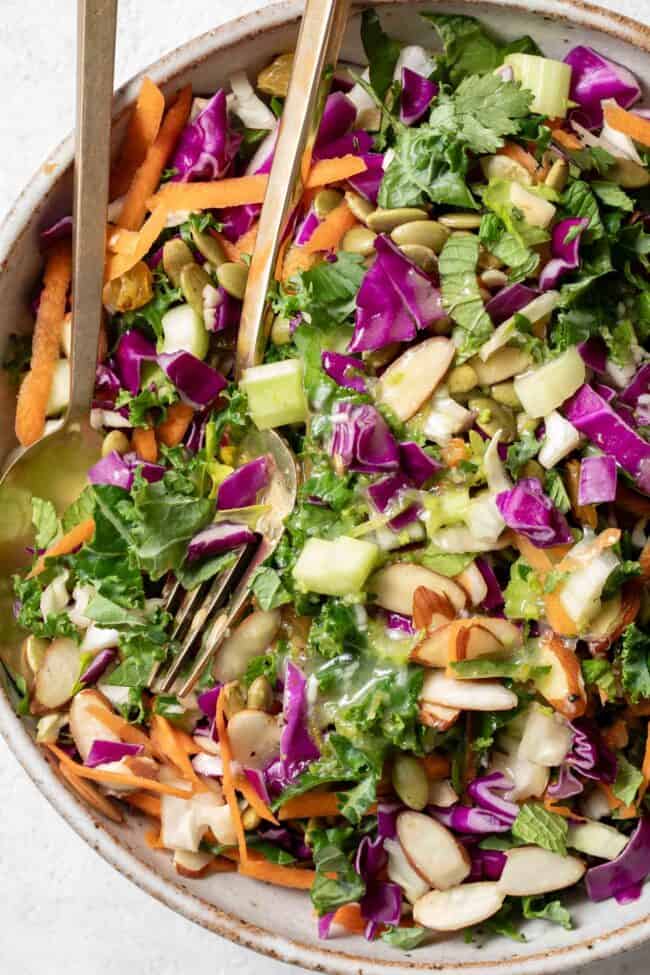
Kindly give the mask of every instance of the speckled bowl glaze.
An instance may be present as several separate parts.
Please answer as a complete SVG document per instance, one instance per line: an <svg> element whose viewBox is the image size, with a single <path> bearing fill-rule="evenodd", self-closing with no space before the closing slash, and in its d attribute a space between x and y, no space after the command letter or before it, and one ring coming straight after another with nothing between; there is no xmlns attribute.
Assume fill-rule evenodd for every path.
<svg viewBox="0 0 650 975"><path fill-rule="evenodd" d="M28 775L75 831L115 868L169 907L218 934L277 959L337 975L388 975L393 971L525 975L572 970L595 959L614 955L650 939L650 884L639 901L621 907L610 901L595 905L575 897L576 930L569 932L542 922L529 922L525 945L494 938L480 949L448 936L410 954L348 936L319 942L309 898L301 893L268 886L230 874L191 882L176 875L167 855L150 851L143 841L143 822L134 817L121 827L100 819L68 791L13 711L6 696L0 690L0 731ZM529 32L549 56L560 58L577 42L591 45L629 68L650 88L650 28L576 0L536 0L534 11L525 5L501 0L419 4L376 0L387 30L403 42L435 44L434 34L417 16L418 9L438 7L446 12L472 14L482 19L496 34L508 39ZM32 326L29 303L41 264L38 245L38 230L71 210L72 139L67 138L33 177L0 230L0 353L10 331L29 331ZM247 68L253 73L279 51L292 49L302 4L290 0L254 13L200 36L159 61L146 72L168 92L190 81L196 93L210 93L236 69ZM0 408L5 418L0 429L0 458L13 446L14 392L0 385ZM139 89L139 77L120 90L115 99L115 139L121 136L129 107ZM352 61L362 60L357 16L350 23L343 56Z"/></svg>

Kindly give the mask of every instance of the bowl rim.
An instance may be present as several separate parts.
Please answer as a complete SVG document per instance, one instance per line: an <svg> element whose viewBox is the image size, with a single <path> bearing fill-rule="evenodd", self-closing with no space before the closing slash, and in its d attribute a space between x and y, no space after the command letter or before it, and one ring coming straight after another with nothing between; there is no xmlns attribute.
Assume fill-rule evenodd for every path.
<svg viewBox="0 0 650 975"><path fill-rule="evenodd" d="M408 953L392 959L372 959L335 948L327 941L315 946L282 936L223 911L189 889L180 879L169 880L109 832L97 816L72 793L14 712L4 689L0 687L0 735L31 780L64 820L97 853L124 876L166 906L214 933L277 960L336 975L387 975L389 971L415 972L434 971L447 975L469 972L473 975L494 975L510 971L510 975L541 975L584 965L639 946L650 939L650 914L598 936L579 940L564 946L495 961L419 962ZM173 85L176 77L214 54L247 41L260 34L298 22L302 9L301 0L282 0L229 21L190 40L162 56L123 84L114 95L113 122L119 121L133 101L145 74L164 86ZM581 0L536 0L534 12L524 0L453 0L469 9L487 7L530 13L562 23L587 27L633 45L650 55L650 25ZM0 224L0 276L10 272L10 256L37 213L46 208L49 197L74 158L72 132L57 145L28 181ZM367 6L407 5L412 0L364 0L354 4L353 13Z"/></svg>

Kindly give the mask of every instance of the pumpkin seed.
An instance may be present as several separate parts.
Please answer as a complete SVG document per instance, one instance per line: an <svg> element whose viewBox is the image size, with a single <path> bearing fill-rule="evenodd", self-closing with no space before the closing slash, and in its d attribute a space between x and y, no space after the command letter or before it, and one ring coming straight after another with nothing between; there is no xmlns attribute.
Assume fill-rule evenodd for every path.
<svg viewBox="0 0 650 975"><path fill-rule="evenodd" d="M518 412L521 408L521 403L517 395L512 381L507 381L494 385L491 389L491 395L496 402L509 407Z"/></svg>
<svg viewBox="0 0 650 975"><path fill-rule="evenodd" d="M224 686L221 692L224 696L224 712L227 719L229 720L237 713L246 709L246 695L242 686L238 681L231 681Z"/></svg>
<svg viewBox="0 0 650 975"><path fill-rule="evenodd" d="M123 455L129 452L130 448L129 440L123 432L119 430L113 430L106 435L102 443L101 456L105 457L114 452Z"/></svg>
<svg viewBox="0 0 650 975"><path fill-rule="evenodd" d="M180 286L183 294L187 302L203 322L203 293L206 286L210 286L214 287L212 280L206 271L198 265L193 262L184 266L181 271L180 278Z"/></svg>
<svg viewBox="0 0 650 975"><path fill-rule="evenodd" d="M374 243L376 234L366 227L362 226L358 226L352 228L346 232L342 240L341 246L343 251L359 254L365 257L369 256L374 253Z"/></svg>
<svg viewBox="0 0 650 975"><path fill-rule="evenodd" d="M392 209L376 208L374 212L368 215L366 222L369 228L377 233L389 233L399 226L414 221L426 219L427 213L423 210L410 207L401 207Z"/></svg>
<svg viewBox="0 0 650 975"><path fill-rule="evenodd" d="M102 297L103 304L111 311L123 312L132 311L141 307L149 302L153 296L153 281L152 272L144 261L139 261L130 269L118 277L106 283L103 290Z"/></svg>
<svg viewBox="0 0 650 975"><path fill-rule="evenodd" d="M397 756L394 762L392 772L392 783L397 795L410 809L419 810L424 809L428 801L428 781L424 769L419 761L414 756L402 754Z"/></svg>
<svg viewBox="0 0 650 975"><path fill-rule="evenodd" d="M506 285L508 281L508 276L498 269L487 269L481 273L479 280L481 284L490 289L500 288Z"/></svg>
<svg viewBox="0 0 650 975"><path fill-rule="evenodd" d="M469 398L468 405L469 409L477 413L477 424L488 436L492 437L501 429L503 443L511 443L516 439L517 429L514 413L509 408L498 403L493 398L482 396Z"/></svg>
<svg viewBox="0 0 650 975"><path fill-rule="evenodd" d="M431 273L437 269L437 261L435 253L432 249L424 245L416 244L405 244L400 247L403 254L419 267L427 273Z"/></svg>
<svg viewBox="0 0 650 975"><path fill-rule="evenodd" d="M294 52L288 52L279 55L266 67L258 74L256 86L260 92L281 98L286 98L294 60Z"/></svg>
<svg viewBox="0 0 650 975"><path fill-rule="evenodd" d="M478 383L478 377L475 370L468 364L464 364L451 370L448 377L447 382L449 392L453 395L466 393L475 388Z"/></svg>
<svg viewBox="0 0 650 975"><path fill-rule="evenodd" d="M650 173L646 167L640 165L633 160L627 159L621 157L615 159L613 164L607 173L607 178L613 181L625 189L638 189L646 187L650 184Z"/></svg>
<svg viewBox="0 0 650 975"><path fill-rule="evenodd" d="M451 212L438 216L439 222L445 226L457 230L474 230L479 228L481 223L482 218L480 214L469 212Z"/></svg>
<svg viewBox="0 0 650 975"><path fill-rule="evenodd" d="M409 245L419 245L428 247L437 254L442 250L450 234L448 229L436 221L423 219L418 219L398 226L392 231L391 238L398 246Z"/></svg>
<svg viewBox="0 0 650 975"><path fill-rule="evenodd" d="M226 262L217 267L217 278L219 283L229 295L239 300L243 300L247 284L248 270L247 266L242 262Z"/></svg>
<svg viewBox="0 0 650 975"><path fill-rule="evenodd" d="M561 193L565 188L568 180L569 172L569 167L567 162L563 159L559 158L552 165L544 181L545 185Z"/></svg>
<svg viewBox="0 0 650 975"><path fill-rule="evenodd" d="M253 807L249 806L242 812L242 825L246 831L257 829L262 821L260 816Z"/></svg>
<svg viewBox="0 0 650 975"><path fill-rule="evenodd" d="M380 369L396 358L402 346L398 343L390 343L380 349L364 352L362 354L362 359L371 371Z"/></svg>
<svg viewBox="0 0 650 975"><path fill-rule="evenodd" d="M184 266L190 263L194 263L194 259L191 251L187 244L180 238L175 238L166 242L163 247L163 258L162 256L163 269L175 287L180 287L180 275Z"/></svg>
<svg viewBox="0 0 650 975"><path fill-rule="evenodd" d="M321 221L342 202L343 196L340 192L336 190L325 189L318 192L314 199L314 209L317 216Z"/></svg>
<svg viewBox="0 0 650 975"><path fill-rule="evenodd" d="M527 433L534 433L540 421L523 412L517 414L516 421L518 435L521 436Z"/></svg>
<svg viewBox="0 0 650 975"><path fill-rule="evenodd" d="M226 261L226 257L222 247L218 240L210 234L198 230L193 226L191 232L192 239L197 249L201 254L210 264L216 268Z"/></svg>
<svg viewBox="0 0 650 975"><path fill-rule="evenodd" d="M545 471L541 464L535 460L529 460L522 466L521 477L531 478L532 477L544 481Z"/></svg>
<svg viewBox="0 0 650 975"><path fill-rule="evenodd" d="M290 320L280 315L276 315L273 321L271 332L271 340L273 344L277 346L287 344L291 341Z"/></svg>
<svg viewBox="0 0 650 975"><path fill-rule="evenodd" d="M270 683L267 677L260 674L251 684L248 690L247 703L247 707L268 712L271 708L273 703L273 691Z"/></svg>
<svg viewBox="0 0 650 975"><path fill-rule="evenodd" d="M363 223L365 223L369 215L375 211L375 206L361 195L353 191L349 190L345 192L345 200L348 206L355 217Z"/></svg>

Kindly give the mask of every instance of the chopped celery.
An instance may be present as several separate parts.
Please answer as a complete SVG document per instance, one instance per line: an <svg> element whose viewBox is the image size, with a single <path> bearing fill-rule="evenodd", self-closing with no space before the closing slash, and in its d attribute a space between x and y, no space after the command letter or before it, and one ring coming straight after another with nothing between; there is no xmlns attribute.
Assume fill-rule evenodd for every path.
<svg viewBox="0 0 650 975"><path fill-rule="evenodd" d="M470 504L469 489L460 487L449 489L438 495L432 496L428 495L424 496L425 513L424 517L429 537L433 537L441 526L455 524L464 521Z"/></svg>
<svg viewBox="0 0 650 975"><path fill-rule="evenodd" d="M257 428L261 430L293 423L305 422L308 415L308 406L303 386L303 365L300 359L287 359L278 362L252 367L244 371L240 385L247 395L250 414Z"/></svg>
<svg viewBox="0 0 650 975"><path fill-rule="evenodd" d="M333 541L315 538L308 539L294 569L294 577L298 586L303 590L333 596L353 595L359 593L375 565L378 553L378 546L366 541L343 536Z"/></svg>
<svg viewBox="0 0 650 975"><path fill-rule="evenodd" d="M52 382L46 408L46 415L49 417L60 415L67 407L69 402L70 386L70 361L67 359L60 359L56 361L53 371Z"/></svg>
<svg viewBox="0 0 650 975"><path fill-rule="evenodd" d="M586 378L585 364L575 346L571 346L558 357L545 363L538 368L517 376L514 380L515 391L525 411L530 417L539 418L547 416L559 407L582 386Z"/></svg>
<svg viewBox="0 0 650 975"><path fill-rule="evenodd" d="M565 116L567 111L571 76L571 66L561 61L523 53L511 53L505 59L505 63L512 67L516 80L525 88L533 92L534 97L530 111L554 118Z"/></svg>
<svg viewBox="0 0 650 975"><path fill-rule="evenodd" d="M204 359L208 352L209 336L200 318L189 304L184 304L175 307L166 312L162 319L163 337L162 352L167 353L182 351L188 352L200 359Z"/></svg>

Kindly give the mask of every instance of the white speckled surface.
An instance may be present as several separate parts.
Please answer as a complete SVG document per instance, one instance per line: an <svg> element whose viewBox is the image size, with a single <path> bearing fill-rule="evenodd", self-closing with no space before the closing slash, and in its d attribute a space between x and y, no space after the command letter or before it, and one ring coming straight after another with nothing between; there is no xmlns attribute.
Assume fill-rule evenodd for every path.
<svg viewBox="0 0 650 975"><path fill-rule="evenodd" d="M191 924L148 897L97 857L63 822L33 786L10 753L0 743L0 906L0 972L10 975L109 975L130 970L141 975L216 975L240 973L244 975L282 975L290 969L223 940ZM0 112L0 214L4 213L25 182L55 144L66 134L72 125L75 0L2 0L0 7L0 89L4 95ZM177 44L228 19L265 4L259 0L120 0L116 79L118 84ZM588 968L589 975L640 975L648 970L650 947ZM602 5L650 22L649 0L602 0Z"/></svg>

